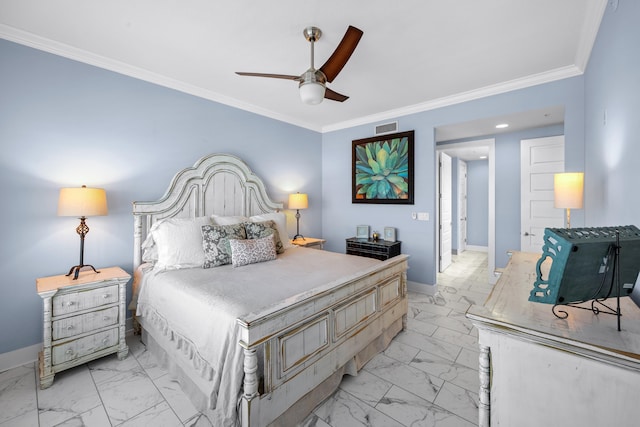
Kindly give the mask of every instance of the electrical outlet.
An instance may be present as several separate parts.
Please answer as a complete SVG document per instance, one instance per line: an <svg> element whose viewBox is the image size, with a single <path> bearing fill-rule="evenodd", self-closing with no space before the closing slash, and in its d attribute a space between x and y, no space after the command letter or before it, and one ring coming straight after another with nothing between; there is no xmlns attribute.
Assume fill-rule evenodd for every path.
<svg viewBox="0 0 640 427"><path fill-rule="evenodd" d="M416 212L412 212L411 214L411 218L414 220L418 219L417 218L417 214Z"/></svg>

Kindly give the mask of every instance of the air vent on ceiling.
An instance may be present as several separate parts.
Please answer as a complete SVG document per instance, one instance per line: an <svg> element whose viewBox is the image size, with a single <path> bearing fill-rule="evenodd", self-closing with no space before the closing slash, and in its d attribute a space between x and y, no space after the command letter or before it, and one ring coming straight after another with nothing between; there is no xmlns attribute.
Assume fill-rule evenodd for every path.
<svg viewBox="0 0 640 427"><path fill-rule="evenodd" d="M395 132L398 130L398 122L397 121L375 126L374 131L374 135L380 135Z"/></svg>

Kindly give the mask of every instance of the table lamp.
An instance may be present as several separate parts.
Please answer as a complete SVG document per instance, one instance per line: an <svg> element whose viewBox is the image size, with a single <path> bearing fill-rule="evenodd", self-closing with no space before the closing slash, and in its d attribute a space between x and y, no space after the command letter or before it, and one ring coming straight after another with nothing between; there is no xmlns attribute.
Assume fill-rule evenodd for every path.
<svg viewBox="0 0 640 427"><path fill-rule="evenodd" d="M91 216L103 216L108 214L106 195L105 190L100 188L88 188L84 185L79 188L64 188L60 189L58 205L58 216L72 216L79 217L80 221L80 225L75 229L80 237L80 255L79 264L72 267L67 275L68 277L73 273L73 280L77 279L80 271L84 267L90 267L94 272L99 273L93 266L84 264L84 240L90 229L86 224L86 217Z"/></svg>
<svg viewBox="0 0 640 427"><path fill-rule="evenodd" d="M557 208L562 208L566 209L566 216L567 228L571 228L570 217L570 209L581 209L583 206L584 173L580 172L575 173L559 173L554 175L554 206Z"/></svg>
<svg viewBox="0 0 640 427"><path fill-rule="evenodd" d="M297 193L289 195L289 200L288 205L289 209L296 209L296 215L295 215L297 222L297 229L296 234L293 238L293 241L301 237L304 241L304 237L300 234L299 227L299 223L300 215L299 210L308 208L308 198L307 194L297 192Z"/></svg>

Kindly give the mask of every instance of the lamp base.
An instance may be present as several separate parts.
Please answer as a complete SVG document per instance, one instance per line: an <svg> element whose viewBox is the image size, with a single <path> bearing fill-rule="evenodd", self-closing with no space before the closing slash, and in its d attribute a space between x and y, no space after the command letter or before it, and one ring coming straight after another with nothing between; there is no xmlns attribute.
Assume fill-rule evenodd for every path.
<svg viewBox="0 0 640 427"><path fill-rule="evenodd" d="M299 238L303 240L306 240L303 235L299 234L297 234L291 239L294 241L298 239Z"/></svg>
<svg viewBox="0 0 640 427"><path fill-rule="evenodd" d="M74 280L78 279L78 277L80 270L84 267L89 267L96 273L100 273L100 271L98 271L91 265L86 265L82 264L84 265L78 265L71 267L68 274L65 276L69 276L73 273L74 276L73 279Z"/></svg>

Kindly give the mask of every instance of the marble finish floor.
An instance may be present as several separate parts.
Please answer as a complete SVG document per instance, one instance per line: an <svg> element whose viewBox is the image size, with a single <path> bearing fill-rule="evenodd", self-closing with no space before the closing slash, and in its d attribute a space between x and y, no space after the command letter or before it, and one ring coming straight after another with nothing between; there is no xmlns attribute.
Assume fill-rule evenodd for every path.
<svg viewBox="0 0 640 427"><path fill-rule="evenodd" d="M491 289L488 280L486 253L468 251L458 256L444 274L438 274L439 292L434 296L410 293L408 327L395 338L387 350L370 361L356 377L345 376L338 391L315 409L303 423L302 427L411 426L465 427L477 425L478 401L478 366L477 333L463 315L470 305L483 303ZM57 374L52 387L41 391L37 386L37 367L32 363L0 373L0 427L89 426L211 426L208 420L199 414L180 388L156 362L136 335L127 338L131 354L122 362L112 355Z"/></svg>

